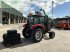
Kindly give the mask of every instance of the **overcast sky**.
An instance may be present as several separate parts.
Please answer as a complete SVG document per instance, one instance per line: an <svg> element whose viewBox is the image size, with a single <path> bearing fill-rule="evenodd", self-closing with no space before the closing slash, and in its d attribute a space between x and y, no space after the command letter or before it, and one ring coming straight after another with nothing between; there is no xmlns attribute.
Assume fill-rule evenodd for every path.
<svg viewBox="0 0 70 52"><path fill-rule="evenodd" d="M62 17L68 15L70 15L70 0L1 0L3 1L16 9L23 13L24 16L26 16L30 11L34 13L35 10L40 10L38 9L43 8L45 11L47 15L52 16L51 13L52 5L52 1L54 1L53 8L54 6L53 13L54 18L58 17Z"/></svg>

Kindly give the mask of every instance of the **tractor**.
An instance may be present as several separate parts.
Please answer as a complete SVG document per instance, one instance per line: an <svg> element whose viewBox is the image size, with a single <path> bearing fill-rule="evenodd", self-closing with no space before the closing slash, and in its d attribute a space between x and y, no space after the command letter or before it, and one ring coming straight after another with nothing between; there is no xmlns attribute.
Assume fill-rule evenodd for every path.
<svg viewBox="0 0 70 52"><path fill-rule="evenodd" d="M24 29L22 30L22 34L24 37L28 39L31 38L31 40L33 40L35 42L40 42L42 39L44 34L49 33L49 38L51 39L55 37L55 32L51 31L51 27L49 22L49 18L46 14L44 10L42 10L34 12L37 13L35 15L29 14L28 17L27 22L24 26L23 24ZM44 14L43 16L41 13L41 12Z"/></svg>

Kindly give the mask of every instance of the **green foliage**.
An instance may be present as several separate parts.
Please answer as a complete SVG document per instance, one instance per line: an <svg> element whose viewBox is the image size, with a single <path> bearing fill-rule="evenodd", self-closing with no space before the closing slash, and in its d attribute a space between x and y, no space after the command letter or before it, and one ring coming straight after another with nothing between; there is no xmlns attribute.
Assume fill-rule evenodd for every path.
<svg viewBox="0 0 70 52"><path fill-rule="evenodd" d="M63 18L70 18L70 16L66 16Z"/></svg>

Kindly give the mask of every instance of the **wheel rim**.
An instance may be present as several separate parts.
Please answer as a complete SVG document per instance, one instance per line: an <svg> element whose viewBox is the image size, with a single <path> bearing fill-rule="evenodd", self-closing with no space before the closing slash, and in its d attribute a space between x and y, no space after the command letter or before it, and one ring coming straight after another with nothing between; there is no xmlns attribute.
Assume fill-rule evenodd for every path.
<svg viewBox="0 0 70 52"><path fill-rule="evenodd" d="M30 36L27 32L26 35L27 36L29 37Z"/></svg>
<svg viewBox="0 0 70 52"><path fill-rule="evenodd" d="M39 31L35 33L37 34L35 36L36 40L40 40L42 37L42 33L43 32Z"/></svg>
<svg viewBox="0 0 70 52"><path fill-rule="evenodd" d="M26 32L26 36L30 36L27 34Z"/></svg>
<svg viewBox="0 0 70 52"><path fill-rule="evenodd" d="M26 36L29 36L28 32L26 30Z"/></svg>

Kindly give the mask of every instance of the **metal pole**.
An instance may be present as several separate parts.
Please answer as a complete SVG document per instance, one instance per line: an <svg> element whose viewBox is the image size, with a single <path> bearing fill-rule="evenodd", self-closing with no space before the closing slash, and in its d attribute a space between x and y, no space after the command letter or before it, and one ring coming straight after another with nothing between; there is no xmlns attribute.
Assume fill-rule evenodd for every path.
<svg viewBox="0 0 70 52"><path fill-rule="evenodd" d="M53 5L54 1L52 1L52 19L53 17Z"/></svg>

